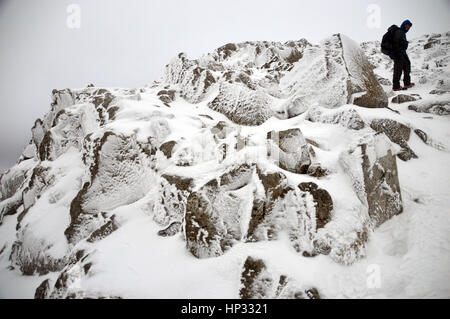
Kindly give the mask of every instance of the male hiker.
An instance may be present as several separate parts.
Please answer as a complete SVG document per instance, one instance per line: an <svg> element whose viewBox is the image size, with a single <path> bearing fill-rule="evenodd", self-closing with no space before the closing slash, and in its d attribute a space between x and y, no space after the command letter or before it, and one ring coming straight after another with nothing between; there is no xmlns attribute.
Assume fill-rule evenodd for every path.
<svg viewBox="0 0 450 319"><path fill-rule="evenodd" d="M414 86L414 83L411 83L410 73L411 71L411 63L407 54L406 51L408 47L408 42L406 38L406 34L412 26L411 20L405 20L401 25L401 27L394 25L389 28L382 41L382 52L390 56L394 63L393 90L396 91L405 90ZM403 72L403 78L404 86L400 87L400 80Z"/></svg>

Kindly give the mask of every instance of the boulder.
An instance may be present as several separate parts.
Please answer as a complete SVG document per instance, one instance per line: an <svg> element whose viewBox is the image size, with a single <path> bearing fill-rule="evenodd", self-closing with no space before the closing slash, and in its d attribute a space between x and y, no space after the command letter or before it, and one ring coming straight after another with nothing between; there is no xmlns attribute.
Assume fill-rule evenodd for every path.
<svg viewBox="0 0 450 319"><path fill-rule="evenodd" d="M340 111L326 111L318 107L313 107L308 110L305 119L312 122L316 122L332 124L338 124L349 129L356 130L360 130L365 127L365 123L357 111L352 109Z"/></svg>
<svg viewBox="0 0 450 319"><path fill-rule="evenodd" d="M390 140L383 134L369 134L341 154L340 158L340 162L346 172L352 180L355 191L362 204L367 208L370 219L371 227L377 227L394 216L400 214L403 210L402 199L400 189L396 159L391 148Z"/></svg>
<svg viewBox="0 0 450 319"><path fill-rule="evenodd" d="M403 103L408 102L412 102L417 100L417 98L411 95L401 94L399 94L392 99L392 103L400 104Z"/></svg>
<svg viewBox="0 0 450 319"><path fill-rule="evenodd" d="M181 222L185 214L186 210L187 199L194 185L192 178L174 175L164 174L161 177L157 194L157 198L153 207L153 219L160 225L166 227L175 222Z"/></svg>
<svg viewBox="0 0 450 319"><path fill-rule="evenodd" d="M191 103L199 103L216 82L216 80L212 73L207 69L199 65L199 61L195 60L189 60L184 53L181 53L167 65L165 69L164 82L173 85L177 85L180 89L180 95ZM170 99L170 95L167 95Z"/></svg>
<svg viewBox="0 0 450 319"><path fill-rule="evenodd" d="M418 158L417 156L409 146L407 141L409 141L411 129L405 125L393 120L389 119L376 119L371 122L370 125L372 129L379 133L383 133L393 142L399 145L403 149L397 156L404 161L407 161L414 158Z"/></svg>
<svg viewBox="0 0 450 319"><path fill-rule="evenodd" d="M173 154L174 148L177 144L177 142L175 141L170 141L163 143L159 148L163 153L166 157L170 159L171 158Z"/></svg>
<svg viewBox="0 0 450 319"><path fill-rule="evenodd" d="M268 147L268 155L270 159L275 160L280 167L281 168L294 173L301 174L306 174L311 163L311 157L307 143L299 128L298 128L277 132L274 131L267 133Z"/></svg>
<svg viewBox="0 0 450 319"><path fill-rule="evenodd" d="M38 286L35 292L34 299L47 299L49 295L50 289L50 280L48 279L46 279Z"/></svg>
<svg viewBox="0 0 450 319"><path fill-rule="evenodd" d="M65 233L69 242L74 243L87 236L106 223L103 212L112 210L119 206L130 204L144 197L154 182L155 178L148 157L142 151L134 138L116 134L112 132L105 132L103 136L92 141L86 146L85 162L89 169L89 181L85 183L71 204L70 210L71 222Z"/></svg>
<svg viewBox="0 0 450 319"><path fill-rule="evenodd" d="M227 250L236 242L241 240L245 234L242 233L241 224L251 203L251 198L247 195L249 191L249 182L251 181L254 168L246 163L237 167L233 167L216 179L211 180L197 191L191 193L187 199L185 221L186 244L189 251L195 256L199 258L217 257L221 255Z"/></svg>
<svg viewBox="0 0 450 319"><path fill-rule="evenodd" d="M235 123L241 125L252 126L256 126L260 125L274 115L271 106L273 99L267 94L262 91L254 91L238 83L231 84L226 82L220 84L219 92L215 99L208 103L208 107L215 111L222 113L229 119Z"/></svg>
<svg viewBox="0 0 450 319"><path fill-rule="evenodd" d="M317 289L313 287L304 287L295 281L283 274L279 275L274 272L269 270L265 262L261 259L254 258L249 256L244 263L240 281L240 288L239 295L241 299L320 299L320 295Z"/></svg>
<svg viewBox="0 0 450 319"><path fill-rule="evenodd" d="M373 68L360 48L358 44L342 34L336 34L321 42L319 47L315 46L306 48L303 53L303 57L294 67L291 72L281 79L281 85L289 89L293 99L300 98L299 105L313 105L317 103L332 109L350 103L363 107L380 108L388 106L388 98L373 72Z"/></svg>
<svg viewBox="0 0 450 319"><path fill-rule="evenodd" d="M256 169L257 178L256 183L260 185L254 194L249 223L246 237L246 241L252 242L277 239L280 232L284 231L289 234L291 245L300 253L311 253L313 250L313 242L317 230L316 217L316 205L313 194L308 191L302 191L297 187L290 185L285 175L280 172L263 172L258 166Z"/></svg>
<svg viewBox="0 0 450 319"><path fill-rule="evenodd" d="M323 228L331 219L331 213L333 209L333 201L330 195L326 190L319 188L317 184L310 182L308 183L303 183L299 184L299 188L304 192L309 192L313 196L314 202L316 205L316 229Z"/></svg>
<svg viewBox="0 0 450 319"><path fill-rule="evenodd" d="M450 101L448 100L437 100L435 101L431 101L413 104L409 105L408 108L410 110L421 113L429 113L442 116L446 115L450 115Z"/></svg>

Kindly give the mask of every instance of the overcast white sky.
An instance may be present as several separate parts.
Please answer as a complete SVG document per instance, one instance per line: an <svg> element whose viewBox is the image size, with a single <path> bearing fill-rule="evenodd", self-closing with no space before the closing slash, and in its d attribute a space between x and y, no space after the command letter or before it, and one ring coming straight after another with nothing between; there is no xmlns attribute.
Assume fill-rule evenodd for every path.
<svg viewBox="0 0 450 319"><path fill-rule="evenodd" d="M186 52L191 59L227 43L254 40L284 41L305 38L315 43L332 34L341 32L360 42L380 39L389 25L400 24L406 17L413 21L414 26L408 34L410 38L424 34L450 31L450 0L382 0L337 1L333 0L312 1L290 0L67 0L0 0L0 172L13 165L31 136L30 130L36 118L43 116L49 108L52 88L83 87L89 83L99 86L140 87L161 77L164 66L179 52ZM81 24L79 29L71 29L66 26L67 8L69 4L78 4L81 10ZM367 24L369 3L378 5L381 10L380 28L369 28Z"/></svg>

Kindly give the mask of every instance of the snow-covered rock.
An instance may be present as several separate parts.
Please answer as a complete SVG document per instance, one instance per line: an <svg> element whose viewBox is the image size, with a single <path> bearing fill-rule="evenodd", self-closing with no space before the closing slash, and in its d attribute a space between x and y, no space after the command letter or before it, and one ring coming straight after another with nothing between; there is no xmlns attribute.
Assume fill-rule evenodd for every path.
<svg viewBox="0 0 450 319"><path fill-rule="evenodd" d="M340 161L345 170L352 180L354 188L360 200L368 210L370 218L371 226L379 226L392 217L399 214L403 211L403 207L398 176L396 158L392 151L389 139L383 134L369 135L360 140L347 151L341 154Z"/></svg>
<svg viewBox="0 0 450 319"><path fill-rule="evenodd" d="M312 287L304 287L290 278L283 274L279 275L270 270L262 259L253 258L249 256L245 261L241 277L241 283L239 295L242 299L320 299L320 295L316 288Z"/></svg>
<svg viewBox="0 0 450 319"><path fill-rule="evenodd" d="M274 160L281 168L294 173L303 174L307 173L308 169L311 164L311 157L309 148L299 128L278 132L272 131L267 133L268 145L268 154L269 158L273 158Z"/></svg>
<svg viewBox="0 0 450 319"><path fill-rule="evenodd" d="M366 42L360 46L339 33L315 45L306 41L230 43L194 60L182 53L168 64L162 81L137 89L99 88L92 85L81 89L53 90L50 111L33 125L31 140L14 166L0 176L0 297L21 296L41 298L140 298L145 297L308 298L335 297L398 297L449 296L449 284L441 279L448 273L448 197L448 111L448 34L424 36L411 41L409 51L416 85L407 95L421 100L397 104L406 99L389 90L393 62L379 52L379 42ZM366 287L366 267L379 263L383 268L383 287L376 290ZM418 269L426 269L427 276L418 275Z"/></svg>

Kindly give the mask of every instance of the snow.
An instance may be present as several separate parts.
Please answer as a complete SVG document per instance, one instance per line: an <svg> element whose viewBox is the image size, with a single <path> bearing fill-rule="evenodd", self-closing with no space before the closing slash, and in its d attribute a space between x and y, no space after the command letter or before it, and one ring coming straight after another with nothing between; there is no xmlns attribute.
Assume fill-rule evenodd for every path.
<svg viewBox="0 0 450 319"><path fill-rule="evenodd" d="M191 78L178 78L183 67L180 58L175 59L167 70L166 79L174 90L184 86L188 95L176 98L167 108L155 94L167 83L143 89L138 98L120 89L110 89L121 97L116 102L119 109L114 119L99 127L96 111L92 104L82 99L76 100L68 92L56 95L56 105L44 121L48 127L59 110L65 109L70 116L61 118L62 124L51 130L64 146L55 152L51 161L40 162L37 157L21 161L4 177L31 171L37 165L48 168L54 182L43 190L36 199L27 197L18 214L3 216L0 236L0 298L33 298L36 287L48 277L53 286L60 272L28 276L22 275L18 266L9 260L14 242L21 241L25 251L22 255L59 259L83 248L87 253L86 259L65 269L71 275L69 292L80 292L80 296L119 296L125 298L239 298L240 275L247 256L263 259L271 273L287 275L302 286L316 287L323 298L450 298L450 165L450 141L449 116L410 111L407 106L448 101L448 94L437 96L429 93L447 73L449 67L414 70L413 77L425 76L430 81L406 92L421 95L422 101L388 105L393 110L362 108L349 104L338 84L346 66L333 62L335 73L328 82L324 79L324 48L319 46L307 46L300 61L281 78L278 97L266 90L256 93L240 84L229 85L236 100L264 92L272 110L281 111L299 97L298 116L290 118L270 116L259 126L240 126L207 105L219 95L219 85L213 85L205 95L202 86L194 88L190 85ZM332 220L315 235L325 242L333 244L330 256L303 257L292 245L290 230L315 228L315 221L297 218L296 193L289 193L291 206L277 204L273 218L279 218L280 234L276 240L251 243L238 241L222 255L214 258L198 259L188 251L182 232L170 238L156 235L170 221L183 219L180 215L163 214L164 204L157 202L162 188L178 197L177 188L164 184L161 189L161 174L170 174L193 178L194 190L198 191L207 182L222 175L237 163L255 163L265 172L282 171L290 186L309 181L328 191L333 200ZM372 146L367 153L370 163L399 148L383 134L375 135L368 125L356 130L359 118L367 124L374 119L389 118L412 128L409 145L419 157L406 162L397 160L404 211L368 233L369 239L364 248L338 263L340 251L354 242L368 220L367 199L362 183L361 155L357 146L364 142ZM64 232L70 222L70 204L84 183L89 180L88 169L93 160L91 152L94 146L82 139L92 133L91 140L102 137L105 132L114 132L100 152L101 163L97 179L93 179L85 209L91 212L107 212L108 217L114 214L119 228L99 241L68 244ZM282 170L267 157L267 132L300 128L305 139L314 141L314 161L331 172L328 176L317 178ZM247 233L252 205L251 194L261 196L264 191L254 172L249 183L240 189L218 195L214 205L226 213L221 220L243 239ZM238 50L221 63L225 68L239 71L250 61L261 67L272 56L269 49L257 54L255 47L239 43ZM138 143L149 143L157 147L168 141L177 141L172 158L168 159L159 151L154 155L155 166L138 154L139 161L132 156L138 149ZM417 43L411 42L411 58L415 66L447 59L448 53L436 48L422 54ZM389 79L392 65L380 53L368 54L377 44L367 43L362 46L378 75ZM341 36L346 61L360 50L358 45L346 37ZM227 124L227 135L223 138L210 131L220 120ZM40 144L46 128L38 124L33 131L34 144ZM256 68L250 79L262 85L266 72ZM414 129L423 130L428 136L427 145L414 133ZM368 282L373 274L379 274L380 286L372 287ZM277 48L276 55L286 59L291 49ZM124 147L129 151L122 162L114 158ZM17 230L17 215L31 205ZM302 214L311 210L312 198L305 199ZM206 67L214 54L199 59L199 66ZM227 156L221 160L219 146L228 144ZM242 151L234 148L239 138L246 141ZM308 243L305 233L298 236L299 246ZM93 263L89 273L83 273L82 264ZM335 38L328 38L328 49L334 50ZM312 86L302 79L317 78ZM79 132L73 128L78 120L82 124ZM192 166L180 166L186 158ZM313 95L318 92L328 93L320 98ZM35 151L27 147L26 157ZM78 143L64 144L68 139ZM351 62L347 66L354 75ZM21 189L14 195L20 199ZM313 86L320 85L316 93ZM81 160L87 154L86 163Z"/></svg>

